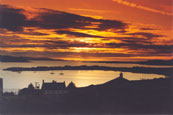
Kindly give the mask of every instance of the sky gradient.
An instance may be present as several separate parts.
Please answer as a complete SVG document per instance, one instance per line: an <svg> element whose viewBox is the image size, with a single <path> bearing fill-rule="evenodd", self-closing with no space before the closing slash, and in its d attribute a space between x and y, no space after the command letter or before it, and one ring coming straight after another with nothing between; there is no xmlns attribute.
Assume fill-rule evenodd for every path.
<svg viewBox="0 0 173 115"><path fill-rule="evenodd" d="M133 61L153 59L171 59L172 35L172 1L170 0L145 0L74 0L12 0L1 0L0 11L0 54L3 55L22 56L39 57L46 57L58 59L89 61Z"/></svg>

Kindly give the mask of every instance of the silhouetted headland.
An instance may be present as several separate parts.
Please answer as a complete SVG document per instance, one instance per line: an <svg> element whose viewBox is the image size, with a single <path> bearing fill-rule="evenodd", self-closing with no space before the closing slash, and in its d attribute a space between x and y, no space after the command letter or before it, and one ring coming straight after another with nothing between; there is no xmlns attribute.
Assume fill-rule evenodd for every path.
<svg viewBox="0 0 173 115"><path fill-rule="evenodd" d="M31 84L26 88L20 90L18 95L9 94L5 94L2 96L2 100L0 100L0 113L11 114L9 113L18 114L53 114L57 113L62 114L171 114L173 113L172 109L173 105L172 97L173 97L172 91L172 87L173 79L171 78L163 78L148 80L130 81L124 78L122 72L119 77L105 83L97 85L92 85L85 87L76 87L73 82L69 83L67 87L65 82L55 82L57 81L47 82L43 81L41 89L38 84L35 87Z"/></svg>
<svg viewBox="0 0 173 115"><path fill-rule="evenodd" d="M172 77L173 73L173 67L165 68L159 68L143 67L115 67L99 66L98 65L92 66L83 65L79 66L60 66L48 67L44 66L34 67L12 67L4 69L6 71L20 72L23 71L42 71L59 70L97 70L114 71L118 71L127 72L138 73L155 74L164 75L168 77Z"/></svg>

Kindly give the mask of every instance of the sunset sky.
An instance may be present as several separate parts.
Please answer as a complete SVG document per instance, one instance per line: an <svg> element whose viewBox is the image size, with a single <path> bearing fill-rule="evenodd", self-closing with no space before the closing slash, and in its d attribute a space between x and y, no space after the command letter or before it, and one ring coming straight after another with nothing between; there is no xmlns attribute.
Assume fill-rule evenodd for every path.
<svg viewBox="0 0 173 115"><path fill-rule="evenodd" d="M133 61L153 59L171 59L171 46L173 45L172 38L172 0L0 0L0 54L3 55L19 56L42 57L46 57L58 59L89 61Z"/></svg>

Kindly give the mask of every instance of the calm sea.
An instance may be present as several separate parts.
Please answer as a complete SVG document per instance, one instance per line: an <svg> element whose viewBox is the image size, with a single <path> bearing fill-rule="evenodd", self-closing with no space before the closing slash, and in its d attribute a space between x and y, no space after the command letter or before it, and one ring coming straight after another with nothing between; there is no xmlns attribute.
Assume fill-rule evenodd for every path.
<svg viewBox="0 0 173 115"><path fill-rule="evenodd" d="M55 81L60 82L65 81L67 86L72 80L76 85L76 86L81 87L93 84L100 84L106 82L115 78L119 76L120 72L118 71L103 71L93 70L88 71L84 70L70 70L42 71L32 72L34 71L25 71L20 73L16 72L7 71L3 71L4 68L13 67L28 67L47 66L62 66L69 65L73 66L86 65L98 65L102 66L119 67L131 67L135 66L146 67L168 67L166 66L151 66L147 65L131 64L125 64L121 63L117 64L95 63L73 62L75 61L33 61L29 63L7 63L1 62L0 65L0 78L3 78L3 85L5 90L3 91L17 91L17 90L28 86L29 82L34 84L37 82L41 87L42 83L42 80L45 80L45 82L50 82L53 80L57 80ZM130 80L152 79L155 78L163 78L166 77L162 75L150 74L142 74L136 73L124 72L124 77ZM64 74L62 76L61 72L62 73Z"/></svg>

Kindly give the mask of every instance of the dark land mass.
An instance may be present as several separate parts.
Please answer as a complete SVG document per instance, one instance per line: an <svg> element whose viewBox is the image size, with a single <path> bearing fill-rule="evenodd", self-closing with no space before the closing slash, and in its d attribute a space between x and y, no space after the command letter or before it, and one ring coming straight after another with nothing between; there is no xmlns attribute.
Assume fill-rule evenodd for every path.
<svg viewBox="0 0 173 115"><path fill-rule="evenodd" d="M173 60L149 60L145 61L134 62L122 61L82 61L85 63L125 63L138 64L149 65L153 65L168 66L173 66ZM0 62L23 62L38 61L67 61L67 60L59 59L46 58L40 57L42 58L25 57L20 57L10 56L4 55L0 55ZM72 60L68 60L69 61L74 61Z"/></svg>
<svg viewBox="0 0 173 115"><path fill-rule="evenodd" d="M173 91L172 93L173 85L173 79L169 78L162 79L164 78L149 80L133 81L129 81L123 78L119 77L103 84L97 85L91 85L86 87L78 88L73 89L69 90L69 93L60 95L44 95L42 90L34 90L29 93L16 95L12 96L5 95L1 98L0 103L0 113L9 114L58 114L99 114L156 114L173 114Z"/></svg>
<svg viewBox="0 0 173 115"><path fill-rule="evenodd" d="M168 66L173 66L173 60L149 60L145 61L140 61L136 62L122 61L123 62L119 61L84 61L87 63L128 63L131 64L129 63L134 64L138 64L149 65L153 65Z"/></svg>
<svg viewBox="0 0 173 115"><path fill-rule="evenodd" d="M130 67L132 68L124 67L114 67L100 66L94 65L96 66L90 66L82 65L80 66L65 66L61 67L63 66L47 67L43 66L37 67L26 68L22 67L12 67L4 69L6 71L20 72L25 71L42 71L59 70L97 70L114 71L118 71L127 72L138 73L151 74L155 74L164 75L168 77L172 77L173 73L173 67L165 68L157 68L141 67Z"/></svg>
<svg viewBox="0 0 173 115"><path fill-rule="evenodd" d="M0 55L0 62L24 62L37 61L65 61L61 59L57 59L45 58L39 58L25 57L18 57L12 56Z"/></svg>

